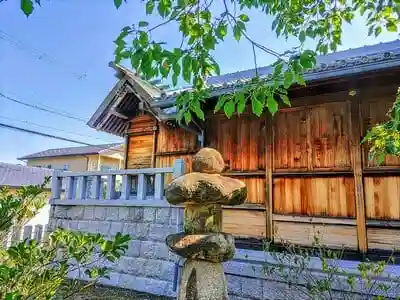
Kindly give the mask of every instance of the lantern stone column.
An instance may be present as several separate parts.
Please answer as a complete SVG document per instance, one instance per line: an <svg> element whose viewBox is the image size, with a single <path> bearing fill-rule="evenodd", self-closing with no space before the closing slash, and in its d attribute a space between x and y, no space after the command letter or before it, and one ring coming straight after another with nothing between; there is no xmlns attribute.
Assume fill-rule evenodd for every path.
<svg viewBox="0 0 400 300"><path fill-rule="evenodd" d="M213 148L203 148L193 157L192 166L194 172L182 176L174 180L167 188L165 193L167 201L171 204L176 205L181 204L185 205L184 216L184 232L169 235L165 241L171 251L186 259L183 267L178 300L221 300L228 299L226 282L222 262L232 259L235 253L234 239L232 235L222 232L222 210L221 205L238 205L244 203L247 196L247 190L245 185L242 181L220 175L224 168L224 162L220 153Z"/></svg>

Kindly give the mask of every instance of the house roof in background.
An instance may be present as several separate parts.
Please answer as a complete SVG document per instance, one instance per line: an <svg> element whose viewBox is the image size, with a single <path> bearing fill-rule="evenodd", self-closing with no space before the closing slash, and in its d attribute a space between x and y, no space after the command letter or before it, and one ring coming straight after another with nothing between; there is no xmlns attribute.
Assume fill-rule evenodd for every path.
<svg viewBox="0 0 400 300"><path fill-rule="evenodd" d="M111 143L109 144L103 144L91 146L87 146L71 147L51 149L31 154L18 158L20 160L32 159L37 158L55 157L62 156L70 156L83 155L98 154L105 150L118 148L122 143ZM118 152L118 149L114 150Z"/></svg>
<svg viewBox="0 0 400 300"><path fill-rule="evenodd" d="M317 62L314 68L304 73L305 82L310 82L338 77L353 75L366 72L396 67L400 67L400 40L394 40L394 41L345 50L323 55L317 56ZM213 76L207 79L207 84L211 91L211 96L217 96L231 92L247 85L252 78L257 74L254 68L249 70L241 71L217 76ZM165 94L153 101L152 106L165 108L174 105L176 96L182 91L177 90L173 92ZM274 71L272 66L261 67L257 70L260 77L266 77ZM182 90L188 90L187 88Z"/></svg>
<svg viewBox="0 0 400 300"><path fill-rule="evenodd" d="M31 167L20 165L5 163L0 162L0 186L18 187L26 185L35 185L42 184L47 176L52 176L54 170L42 168Z"/></svg>

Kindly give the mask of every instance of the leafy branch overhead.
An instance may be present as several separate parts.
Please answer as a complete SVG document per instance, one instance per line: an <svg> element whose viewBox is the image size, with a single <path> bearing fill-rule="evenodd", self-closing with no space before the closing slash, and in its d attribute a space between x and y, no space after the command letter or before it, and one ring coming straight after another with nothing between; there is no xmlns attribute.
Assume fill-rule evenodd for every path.
<svg viewBox="0 0 400 300"><path fill-rule="evenodd" d="M235 112L242 113L250 103L253 114L260 116L266 108L272 114L276 113L280 105L290 105L287 89L294 84L304 85L303 72L314 67L317 54L325 54L329 51L335 51L341 43L344 23L350 23L358 16L364 16L371 35L379 35L383 29L390 31L397 31L399 26L400 1L368 1L354 0L318 1L304 0L290 1L268 0L225 0L221 1L207 0L147 0L144 4L147 15L157 15L162 21L157 24L150 24L143 20L134 25L123 28L116 41L115 61L119 62L124 59L130 59L133 68L147 80L155 77L170 78L176 87L179 77L193 86L193 90L181 93L177 98L178 118L188 123L192 120L193 113L198 119L204 119L202 104L211 93L206 83L207 76L220 74L219 62L213 57L213 51L229 37L247 42L253 47L276 59L273 72L267 76L259 76L258 71L252 80L238 88L235 94L221 96L217 102L215 110L223 109L227 117L231 117ZM252 20L246 12L252 10L257 10L274 17L271 30L285 39L293 36L298 38L298 47L279 53L270 46L262 44L248 34L247 27ZM152 38L152 32L169 23L175 23L179 28L181 42L179 47L172 47L164 40L159 41ZM308 38L316 41L316 49L305 49L304 44ZM118 8L122 1L115 1Z"/></svg>
<svg viewBox="0 0 400 300"><path fill-rule="evenodd" d="M143 9L152 20L159 19L158 23L141 20L132 25L124 27L115 41L115 61L128 60L139 75L149 80L160 76L165 79L170 79L174 87L180 78L193 87L190 91L181 92L177 97L178 120L190 123L194 116L204 121L203 102L212 95L206 81L209 76L220 74L219 62L213 55L214 50L229 38L249 43L253 49L255 74L253 78L238 85L234 93L220 96L215 106L215 111L223 110L228 119L235 113L243 113L249 105L255 115L260 116L267 110L274 115L282 105L291 105L287 90L294 84L305 85L303 73L316 65L316 55L335 51L342 43L343 25L352 23L356 18L365 22L370 36L379 36L383 31L398 32L400 23L400 0L291 0L143 0ZM273 22L264 28L285 39L295 37L298 41L298 46L283 52L278 52L273 45L265 45L249 34L247 29L253 21L249 15L250 11L261 12L265 17L265 25L272 16ZM180 36L180 45L171 46L166 40L156 40L153 36L156 31L167 25L177 29L169 34ZM273 71L267 76L261 76L258 71L256 50L275 59L272 65ZM21 0L21 8L27 16L40 4L39 0ZM114 0L115 7L121 9L128 0ZM315 47L310 50L305 47L307 41L314 41ZM262 28L264 24L257 19L257 26Z"/></svg>

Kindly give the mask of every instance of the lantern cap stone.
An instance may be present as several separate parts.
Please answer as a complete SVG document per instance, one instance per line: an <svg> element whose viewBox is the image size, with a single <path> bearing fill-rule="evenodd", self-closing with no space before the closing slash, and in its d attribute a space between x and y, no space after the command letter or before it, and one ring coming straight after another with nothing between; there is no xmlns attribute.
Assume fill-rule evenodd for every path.
<svg viewBox="0 0 400 300"><path fill-rule="evenodd" d="M195 172L180 177L171 182L165 191L165 195L168 202L173 205L186 203L187 204L205 204L238 205L243 204L247 197L247 189L245 185L242 181L217 174L207 174Z"/></svg>
<svg viewBox="0 0 400 300"><path fill-rule="evenodd" d="M169 235L166 239L166 243L171 251L185 258L210 261L215 263L222 262L232 259L234 257L235 251L234 239L232 235L224 233L215 233L193 234L186 234L184 232Z"/></svg>

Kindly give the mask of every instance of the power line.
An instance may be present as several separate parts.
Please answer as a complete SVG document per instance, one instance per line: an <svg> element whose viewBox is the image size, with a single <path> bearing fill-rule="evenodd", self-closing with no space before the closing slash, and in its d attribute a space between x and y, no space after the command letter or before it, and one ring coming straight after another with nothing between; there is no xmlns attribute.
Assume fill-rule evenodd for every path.
<svg viewBox="0 0 400 300"><path fill-rule="evenodd" d="M80 80L87 78L87 73L78 73L74 71L70 70L67 70L67 68L55 58L52 56L44 52L40 53L40 52L30 47L25 43L13 37L2 29L0 29L0 39L4 40L23 51L33 56L37 59L41 61L44 61L50 64L57 65L63 68L69 73L73 76Z"/></svg>
<svg viewBox="0 0 400 300"><path fill-rule="evenodd" d="M100 140L104 142L111 143L113 143L109 141L106 141L100 138L92 136L79 133L65 130L60 128L53 127L35 123L24 120L21 120L15 119L0 115L0 118L11 121L22 123L29 125L45 128L57 131L84 137Z"/></svg>
<svg viewBox="0 0 400 300"><path fill-rule="evenodd" d="M102 148L106 150L110 149L110 147L106 147L99 145L92 144L76 140L63 137L49 134L32 130L7 124L1 123L0 122L0 127L2 127L8 129L27 133L41 136L60 140L70 142L87 146L92 146L100 148ZM125 152L120 150L114 149L112 149L112 151L124 153Z"/></svg>
<svg viewBox="0 0 400 300"><path fill-rule="evenodd" d="M2 123L0 123L0 127L2 127L13 130L24 132L50 138L66 141L70 142L84 145L89 146L97 146L88 143L75 140L58 136L48 134L40 132L27 129L19 127L6 124Z"/></svg>
<svg viewBox="0 0 400 300"><path fill-rule="evenodd" d="M0 97L1 97L8 100L25 106L28 107L46 112L54 114L85 123L87 122L86 120L80 117L75 116L69 113L53 109L54 108L47 108L43 105L31 104L18 99L7 96L0 92Z"/></svg>

